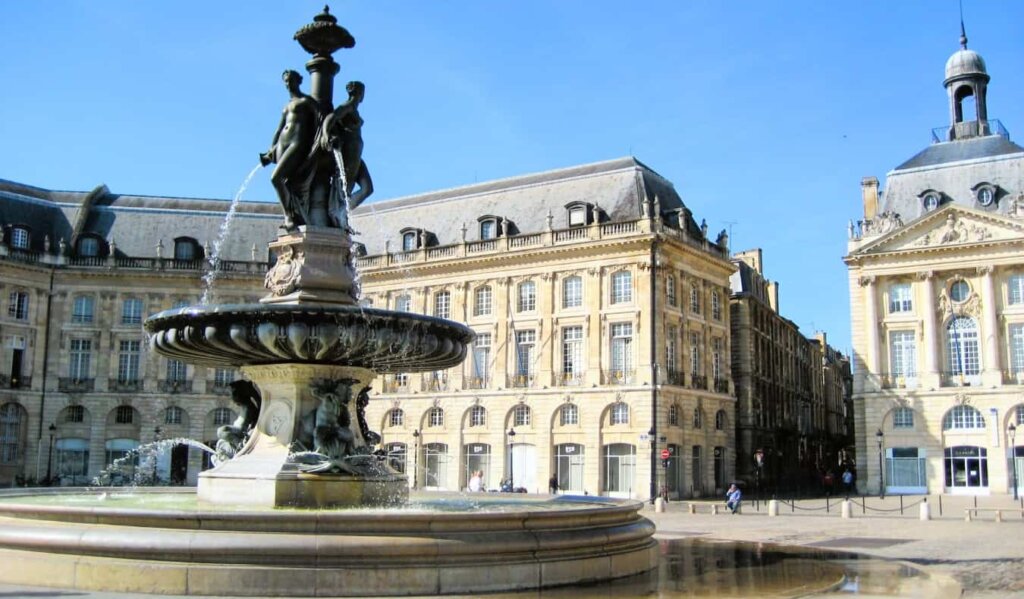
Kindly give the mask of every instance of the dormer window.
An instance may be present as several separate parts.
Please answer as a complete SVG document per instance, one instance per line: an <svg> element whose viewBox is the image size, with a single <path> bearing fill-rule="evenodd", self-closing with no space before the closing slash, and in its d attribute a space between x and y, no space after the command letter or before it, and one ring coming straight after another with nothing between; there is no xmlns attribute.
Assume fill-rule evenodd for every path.
<svg viewBox="0 0 1024 599"><path fill-rule="evenodd" d="M415 250L418 244L417 241L417 235L415 231L411 231L403 234L402 239L402 251L410 251Z"/></svg>
<svg viewBox="0 0 1024 599"><path fill-rule="evenodd" d="M495 239L497 236L497 223L495 219L489 219L480 222L480 239L483 240Z"/></svg>
<svg viewBox="0 0 1024 599"><path fill-rule="evenodd" d="M986 208L993 206L995 204L997 193L997 187L991 184L986 182L976 185L972 190L974 191L976 200L979 205Z"/></svg>
<svg viewBox="0 0 1024 599"><path fill-rule="evenodd" d="M941 203L942 198L939 192L932 190L928 190L919 196L921 199L923 207L926 212L931 212L937 209Z"/></svg>
<svg viewBox="0 0 1024 599"><path fill-rule="evenodd" d="M567 220L569 227L578 227L587 225L592 221L593 205L583 202L573 202L566 205L567 215Z"/></svg>
<svg viewBox="0 0 1024 599"><path fill-rule="evenodd" d="M401 238L401 251L405 252L414 251L427 244L427 239L428 235L423 229L412 227L406 227L399 231Z"/></svg>
<svg viewBox="0 0 1024 599"><path fill-rule="evenodd" d="M29 230L26 228L17 226L12 228L10 243L11 247L17 249L28 249L30 240Z"/></svg>
<svg viewBox="0 0 1024 599"><path fill-rule="evenodd" d="M81 257L97 257L100 253L100 241L95 237L87 236L79 239L77 245L77 254Z"/></svg>
<svg viewBox="0 0 1024 599"><path fill-rule="evenodd" d="M188 237L181 237L174 240L174 259L181 261L191 261L200 258L199 244L195 239Z"/></svg>

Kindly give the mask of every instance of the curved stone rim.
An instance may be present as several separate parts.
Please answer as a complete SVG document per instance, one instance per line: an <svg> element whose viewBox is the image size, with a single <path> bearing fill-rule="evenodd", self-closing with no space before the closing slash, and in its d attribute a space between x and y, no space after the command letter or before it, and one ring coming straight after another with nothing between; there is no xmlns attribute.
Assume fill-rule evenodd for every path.
<svg viewBox="0 0 1024 599"><path fill-rule="evenodd" d="M165 356L201 365L226 366L262 365L289 363L333 364L368 368L377 372L414 372L444 369L461 363L475 334L467 325L430 316L355 306L328 305L221 304L209 306L191 306L163 311L146 319L144 329L149 335L151 348Z"/></svg>

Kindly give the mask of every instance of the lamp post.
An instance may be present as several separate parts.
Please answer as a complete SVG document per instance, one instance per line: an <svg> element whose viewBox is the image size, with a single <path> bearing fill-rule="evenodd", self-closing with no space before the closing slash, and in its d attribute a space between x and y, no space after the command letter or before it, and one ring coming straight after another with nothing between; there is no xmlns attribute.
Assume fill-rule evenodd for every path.
<svg viewBox="0 0 1024 599"><path fill-rule="evenodd" d="M1010 464L1012 471L1013 498L1016 502L1018 499L1018 485L1016 461L1015 436L1016 425L1011 422L1008 427L1008 430L1010 442Z"/></svg>
<svg viewBox="0 0 1024 599"><path fill-rule="evenodd" d="M510 428L507 434L508 436L509 458L509 481L514 493L515 486L514 481L514 461L512 453L513 446L516 433L513 428Z"/></svg>
<svg viewBox="0 0 1024 599"><path fill-rule="evenodd" d="M416 428L413 432L414 441L413 464L413 489L418 488L418 463L419 459L418 442L420 435L420 431Z"/></svg>
<svg viewBox="0 0 1024 599"><path fill-rule="evenodd" d="M880 499L884 499L885 493L883 470L883 443L884 435L881 429L878 429L875 435L877 440L879 460L879 489Z"/></svg>
<svg viewBox="0 0 1024 599"><path fill-rule="evenodd" d="M48 427L49 433L49 446L46 479L46 483L48 486L52 484L52 462L55 434L57 427L53 423Z"/></svg>

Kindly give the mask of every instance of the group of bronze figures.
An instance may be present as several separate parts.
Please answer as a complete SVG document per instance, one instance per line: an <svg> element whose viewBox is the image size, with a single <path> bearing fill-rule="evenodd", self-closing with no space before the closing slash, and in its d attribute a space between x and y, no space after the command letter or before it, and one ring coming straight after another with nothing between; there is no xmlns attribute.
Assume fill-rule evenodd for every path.
<svg viewBox="0 0 1024 599"><path fill-rule="evenodd" d="M356 396L353 404L353 391L360 383L353 379L318 379L311 382L309 392L318 402L318 406L302 416L296 438L291 447L293 459L302 471L313 473L368 474L378 469L382 458L373 448L381 439L379 434L369 430L365 417L365 410L369 402L369 387L362 388ZM252 435L258 421L262 402L259 390L251 381L238 380L231 383L232 400L239 410L239 415L232 424L219 427L214 462L219 463L231 459L241 450ZM357 428L353 430L352 414L354 410Z"/></svg>
<svg viewBox="0 0 1024 599"><path fill-rule="evenodd" d="M276 163L270 179L285 213L285 227L289 230L305 225L345 228L347 221L346 209L355 208L374 192L372 181L366 165L362 160L363 142L361 133L363 122L358 109L364 98L366 88L362 82L352 81L347 84L348 99L333 109L299 90L303 77L295 70L287 70L281 75L290 95L268 151L259 156L263 166Z"/></svg>

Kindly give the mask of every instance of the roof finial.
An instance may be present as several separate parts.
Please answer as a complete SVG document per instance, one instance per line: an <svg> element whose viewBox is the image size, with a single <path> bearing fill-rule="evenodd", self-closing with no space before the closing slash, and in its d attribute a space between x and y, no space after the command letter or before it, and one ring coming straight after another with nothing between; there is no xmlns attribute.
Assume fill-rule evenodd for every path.
<svg viewBox="0 0 1024 599"><path fill-rule="evenodd" d="M965 31L963 16L962 0L959 1L960 17L960 24L961 28L960 43L962 49L967 49L967 44L968 40Z"/></svg>

